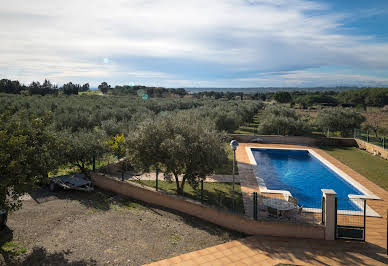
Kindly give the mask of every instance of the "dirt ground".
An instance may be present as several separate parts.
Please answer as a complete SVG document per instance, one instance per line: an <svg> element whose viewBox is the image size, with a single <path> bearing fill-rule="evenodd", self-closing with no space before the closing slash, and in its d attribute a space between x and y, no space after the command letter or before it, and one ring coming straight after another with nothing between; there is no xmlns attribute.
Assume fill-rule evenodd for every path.
<svg viewBox="0 0 388 266"><path fill-rule="evenodd" d="M50 192L46 189L41 189L32 195L32 199L24 201L22 209L10 215L8 219L8 227L0 239L0 246L10 240L15 247L12 253L0 250L3 262L9 265L100 265L104 264L121 265L140 265L226 242L244 236L241 234L227 230L193 217L135 201L107 192L99 190L91 193L83 192L64 191Z"/></svg>

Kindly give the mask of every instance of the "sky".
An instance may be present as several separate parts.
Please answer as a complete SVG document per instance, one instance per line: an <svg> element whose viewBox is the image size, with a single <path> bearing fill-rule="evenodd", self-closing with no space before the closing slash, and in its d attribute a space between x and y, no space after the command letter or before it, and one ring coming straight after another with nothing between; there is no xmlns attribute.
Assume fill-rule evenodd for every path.
<svg viewBox="0 0 388 266"><path fill-rule="evenodd" d="M0 78L16 79L26 84L36 80L48 79L59 85L67 82L88 83L94 88L104 81L112 85L138 84L150 86L179 87L307 87L330 86L388 86L388 1L360 0L230 0L116 0L112 1L102 0L85 1L81 0L0 0Z"/></svg>

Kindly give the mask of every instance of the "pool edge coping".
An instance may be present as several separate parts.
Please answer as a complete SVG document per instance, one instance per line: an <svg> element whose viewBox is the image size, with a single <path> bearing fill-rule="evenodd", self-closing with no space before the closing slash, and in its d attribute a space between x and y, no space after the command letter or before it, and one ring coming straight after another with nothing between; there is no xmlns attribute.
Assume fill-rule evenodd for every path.
<svg viewBox="0 0 388 266"><path fill-rule="evenodd" d="M252 152L252 149L268 149L291 150L303 150L307 151L318 160L322 162L326 166L336 173L347 182L364 194L365 195L358 195L348 194L349 199L362 210L363 206L354 200L357 199L382 200L377 196L343 171L324 158L311 148L289 148L266 146L256 147L258 146L246 146L245 148L257 182L259 189L261 193L279 194L283 194L285 197L292 196L291 192L286 190L271 190L266 187L264 179L258 174L257 164ZM382 217L375 211L374 211L367 203L366 215L370 217ZM363 211L339 210L338 213L341 214L359 215L363 215ZM307 212L320 213L322 209L316 208L303 208L303 211Z"/></svg>

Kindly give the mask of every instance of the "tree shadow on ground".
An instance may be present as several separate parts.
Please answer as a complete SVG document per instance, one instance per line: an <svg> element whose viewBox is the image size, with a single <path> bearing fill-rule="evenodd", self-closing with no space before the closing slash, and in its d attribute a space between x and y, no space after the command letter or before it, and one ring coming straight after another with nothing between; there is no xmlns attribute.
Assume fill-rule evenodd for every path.
<svg viewBox="0 0 388 266"><path fill-rule="evenodd" d="M6 226L5 227L4 229L0 231L0 265L1 265L9 260L12 255L11 253L6 251L2 248L5 243L12 241L13 237L13 231Z"/></svg>
<svg viewBox="0 0 388 266"><path fill-rule="evenodd" d="M34 247L32 252L24 257L12 259L8 262L8 265L32 266L39 265L64 265L62 266L69 265L76 266L93 265L97 265L96 261L91 259L74 261L70 261L64 256L71 254L71 252L67 250L68 251L55 252L49 253L46 248L40 247Z"/></svg>
<svg viewBox="0 0 388 266"><path fill-rule="evenodd" d="M59 189L53 192L49 190L47 186L42 186L30 194L33 200L39 204L54 200L73 200L77 201L81 204L89 208L93 208L102 211L107 211L111 209L111 205L115 203L117 194L109 191L105 191L100 189L96 189L91 192L82 191L70 190Z"/></svg>
<svg viewBox="0 0 388 266"><path fill-rule="evenodd" d="M74 200L87 207L96 209L100 211L109 211L113 205L124 207L129 207L134 206L161 216L167 216L173 219L178 219L191 226L191 227L203 230L212 235L223 236L227 237L229 239L238 239L247 235L221 227L217 225L187 214L167 208L151 204L115 193L97 188L92 192L65 190L59 190L51 193L47 187L43 186L30 195L37 203L41 204L48 201L61 199L66 200Z"/></svg>
<svg viewBox="0 0 388 266"><path fill-rule="evenodd" d="M344 265L366 265L365 257L369 258L384 264L388 264L388 258L380 254L385 254L386 250L373 244L365 242L345 241L332 241L305 239L300 239L268 237L250 237L239 241L251 249L259 251L267 257L277 260L295 261L295 259L302 261L309 264L318 264L329 265L327 262Z"/></svg>

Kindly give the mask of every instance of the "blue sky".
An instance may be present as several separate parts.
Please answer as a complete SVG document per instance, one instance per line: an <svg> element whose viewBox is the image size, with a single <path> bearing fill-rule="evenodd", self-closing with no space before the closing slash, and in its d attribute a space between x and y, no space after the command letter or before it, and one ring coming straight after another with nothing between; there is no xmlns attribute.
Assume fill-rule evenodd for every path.
<svg viewBox="0 0 388 266"><path fill-rule="evenodd" d="M335 0L197 0L193 1L167 0L163 1L149 0L118 0L112 1L96 0L92 2L83 0L54 1L49 0L0 0L1 5L0 16L0 68L1 78L17 79L27 84L34 80L48 79L59 84L71 81L79 83L89 82L93 87L105 80L112 85L125 84L139 84L170 87L304 87L353 85L360 86L388 86L388 1Z"/></svg>

